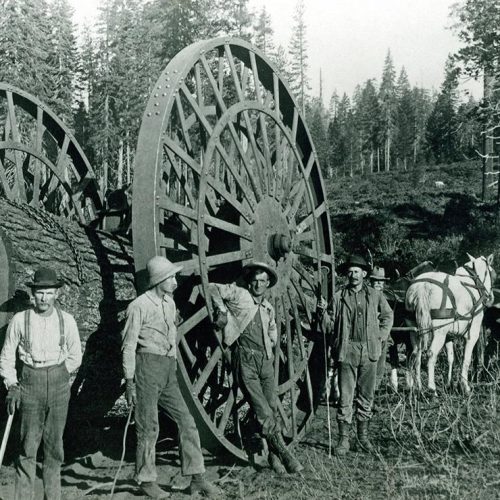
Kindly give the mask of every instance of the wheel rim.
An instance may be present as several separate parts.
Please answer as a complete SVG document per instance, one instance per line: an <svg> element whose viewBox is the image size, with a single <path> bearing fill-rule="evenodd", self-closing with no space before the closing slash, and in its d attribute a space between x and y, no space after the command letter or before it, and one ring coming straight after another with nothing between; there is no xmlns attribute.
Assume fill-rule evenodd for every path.
<svg viewBox="0 0 500 500"><path fill-rule="evenodd" d="M251 260L265 261L277 271L280 279L268 297L275 307L280 340L275 349L275 374L279 396L278 409L287 434L294 440L300 437L314 412L311 357L319 343L308 332L314 328L314 310L319 291L329 300L333 291L333 252L328 210L319 166L308 130L286 85L262 53L244 41L222 38L193 44L177 54L160 76L147 106L139 135L134 174L133 226L134 256L139 282L149 257L161 254L183 265L175 297L183 320L179 327L179 382L197 422L205 447L214 451L224 449L241 458L247 458L237 420L244 424L249 418L248 405L241 394L233 390L231 373L222 353L220 336L211 330L209 320L212 316L211 304L205 301L209 282L229 282L237 279L243 265Z"/></svg>
<svg viewBox="0 0 500 500"><path fill-rule="evenodd" d="M42 208L58 216L75 219L87 224L96 218L96 212L103 207L94 173L83 151L65 124L49 109L35 97L8 84L0 83L0 194L12 201L27 203L36 208Z"/></svg>

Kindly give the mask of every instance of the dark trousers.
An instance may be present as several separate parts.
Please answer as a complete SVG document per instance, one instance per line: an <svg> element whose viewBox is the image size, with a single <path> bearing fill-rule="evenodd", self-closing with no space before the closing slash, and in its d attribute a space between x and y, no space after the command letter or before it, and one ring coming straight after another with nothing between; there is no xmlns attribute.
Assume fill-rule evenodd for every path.
<svg viewBox="0 0 500 500"><path fill-rule="evenodd" d="M205 471L198 430L179 389L176 372L177 363L175 358L146 353L137 353L136 358L136 369L135 376L137 395L137 403L135 413L137 439L135 479L139 484L143 482L153 482L157 480L157 473L155 463L155 455L156 443L159 434L158 411L158 405L166 411L169 416L178 426L180 443L179 450L183 475L201 474Z"/></svg>
<svg viewBox="0 0 500 500"><path fill-rule="evenodd" d="M345 359L339 363L339 376L340 398L339 407L337 417L338 421L343 421L348 423L352 423L353 411L353 402L356 393L356 407L358 420L369 420L372 415L372 407L376 380L377 366L377 361L371 361L368 357L367 347L366 343L360 342L350 342L347 347Z"/></svg>
<svg viewBox="0 0 500 500"><path fill-rule="evenodd" d="M239 381L247 395L251 407L254 412L262 434L265 437L274 434L279 427L277 417L277 392L275 384L273 359L268 359L264 351L238 346L236 351Z"/></svg>
<svg viewBox="0 0 500 500"><path fill-rule="evenodd" d="M376 383L375 390L379 389L385 374L386 361L388 349L388 340L382 341L381 348L381 355L377 363L376 378Z"/></svg>
<svg viewBox="0 0 500 500"><path fill-rule="evenodd" d="M61 500L61 482L60 475L61 465L64 459L63 442L63 434L66 422L70 393L69 374L64 363L47 368L32 368L23 364L20 381L21 392L20 417L20 451L16 463L15 486L15 500L31 500L34 496L37 451L42 440L44 457L42 471L44 490L44 500Z"/></svg>

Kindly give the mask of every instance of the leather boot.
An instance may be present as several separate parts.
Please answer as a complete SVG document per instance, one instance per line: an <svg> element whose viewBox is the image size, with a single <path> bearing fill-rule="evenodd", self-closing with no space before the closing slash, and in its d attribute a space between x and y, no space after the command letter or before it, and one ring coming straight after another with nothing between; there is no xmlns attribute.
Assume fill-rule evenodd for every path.
<svg viewBox="0 0 500 500"><path fill-rule="evenodd" d="M222 497L223 493L221 489L206 479L203 474L193 474L189 489L190 494L198 493L203 496L209 498L217 499Z"/></svg>
<svg viewBox="0 0 500 500"><path fill-rule="evenodd" d="M271 452L273 452L278 456L285 468L287 472L292 473L297 473L302 471L303 467L293 454L290 451L286 446L280 431L278 431L273 434L267 438L269 446Z"/></svg>
<svg viewBox="0 0 500 500"><path fill-rule="evenodd" d="M343 421L338 422L339 432L339 437L337 445L334 451L336 456L342 456L346 455L350 448L349 439L350 428L350 424Z"/></svg>
<svg viewBox="0 0 500 500"><path fill-rule="evenodd" d="M150 498L157 499L166 499L170 497L169 493L161 489L156 482L144 482L140 484L140 488L145 495Z"/></svg>
<svg viewBox="0 0 500 500"><path fill-rule="evenodd" d="M287 473L286 469L279 458L274 452L270 451L269 450L269 455L268 457L269 463L274 472L281 475Z"/></svg>
<svg viewBox="0 0 500 500"><path fill-rule="evenodd" d="M368 437L368 432L369 420L358 420L357 425L357 436L359 445L362 450L366 452L370 452L373 451L373 446Z"/></svg>

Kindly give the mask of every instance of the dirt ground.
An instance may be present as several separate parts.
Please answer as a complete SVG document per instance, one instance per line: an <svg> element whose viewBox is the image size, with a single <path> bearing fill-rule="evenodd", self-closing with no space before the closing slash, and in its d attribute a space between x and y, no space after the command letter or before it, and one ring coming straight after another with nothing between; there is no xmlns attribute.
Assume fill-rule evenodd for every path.
<svg viewBox="0 0 500 500"><path fill-rule="evenodd" d="M354 436L352 442L353 449L343 460L329 455L329 446L326 405L321 405L309 432L295 450L305 468L302 474L280 476L268 469L234 464L206 455L208 478L217 482L224 491L226 498L233 499L395 499L500 499L500 430L499 403L496 397L498 385L478 393L467 401L461 395L451 395L439 401L425 401L414 406L410 400L387 392L378 398L379 411L375 414L370 430L377 453L369 454L356 450ZM82 457L69 457L62 471L63 500L108 498L120 461L125 418L95 433L89 428L86 443L90 452ZM175 441L170 437L160 436L157 452L159 483L170 492L173 499L186 499L188 482L181 474ZM132 481L134 455L133 427L129 432L124 463L118 478L113 499L119 500L144 498ZM13 469L10 457L0 471L0 499L7 500L13 498ZM332 443L336 442L335 408L331 408ZM41 481L38 477L37 500L42 498Z"/></svg>

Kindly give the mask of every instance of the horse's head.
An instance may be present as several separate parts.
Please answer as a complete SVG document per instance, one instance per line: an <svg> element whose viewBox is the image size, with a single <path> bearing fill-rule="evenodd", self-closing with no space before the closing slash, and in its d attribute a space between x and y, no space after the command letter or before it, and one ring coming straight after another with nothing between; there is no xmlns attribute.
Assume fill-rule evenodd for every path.
<svg viewBox="0 0 500 500"><path fill-rule="evenodd" d="M472 257L470 254L467 254L470 260L463 266L473 270L482 286L484 287L485 300L485 304L488 308L493 304L494 298L492 288L496 278L496 273L492 266L494 256L491 254L487 257L481 256L477 258Z"/></svg>

